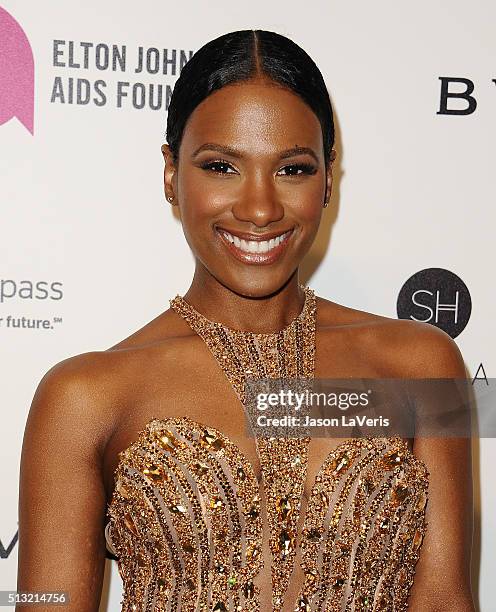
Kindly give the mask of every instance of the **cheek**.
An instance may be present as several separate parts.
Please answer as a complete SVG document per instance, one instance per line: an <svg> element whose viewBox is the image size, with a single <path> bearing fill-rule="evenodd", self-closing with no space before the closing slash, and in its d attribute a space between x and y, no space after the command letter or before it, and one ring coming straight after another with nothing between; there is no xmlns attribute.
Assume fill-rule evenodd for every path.
<svg viewBox="0 0 496 612"><path fill-rule="evenodd" d="M290 180L280 182L276 187L277 198L285 204L287 208L292 210L302 219L310 221L320 216L321 208L323 204L325 195L325 180L323 174L320 172L317 174L299 181L295 179L292 183Z"/></svg>
<svg viewBox="0 0 496 612"><path fill-rule="evenodd" d="M222 185L222 181L205 180L201 173L197 171L189 171L180 173L180 179L178 179L178 190L182 204L181 215L184 222L200 223L205 221L212 220L232 204L234 200L234 196L232 186Z"/></svg>
<svg viewBox="0 0 496 612"><path fill-rule="evenodd" d="M324 195L323 191L317 184L307 185L304 188L295 188L286 194L286 207L291 213L297 221L303 225L308 226L318 225L320 221L322 213Z"/></svg>

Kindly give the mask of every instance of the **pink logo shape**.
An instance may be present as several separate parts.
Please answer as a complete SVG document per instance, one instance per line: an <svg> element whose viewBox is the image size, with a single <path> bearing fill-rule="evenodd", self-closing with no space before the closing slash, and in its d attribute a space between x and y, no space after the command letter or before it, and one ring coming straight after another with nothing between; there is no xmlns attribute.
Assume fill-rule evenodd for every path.
<svg viewBox="0 0 496 612"><path fill-rule="evenodd" d="M17 117L30 133L34 134L34 63L32 50L26 34L16 20L0 6L0 125L4 124L13 117Z"/></svg>

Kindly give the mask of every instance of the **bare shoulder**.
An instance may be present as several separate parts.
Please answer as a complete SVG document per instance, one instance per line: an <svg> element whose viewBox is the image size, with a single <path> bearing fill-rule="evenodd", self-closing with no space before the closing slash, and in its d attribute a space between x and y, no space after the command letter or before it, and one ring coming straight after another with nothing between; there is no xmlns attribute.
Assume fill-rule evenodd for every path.
<svg viewBox="0 0 496 612"><path fill-rule="evenodd" d="M351 344L359 345L362 352L366 352L375 362L384 364L384 369L393 377L418 378L466 378L466 371L462 355L455 341L443 330L428 323L404 319L398 319L348 307L319 297L320 327L332 334L338 330L345 334Z"/></svg>
<svg viewBox="0 0 496 612"><path fill-rule="evenodd" d="M102 449L113 426L112 406L116 388L115 379L112 375L112 367L115 361L107 351L93 351L71 356L57 363L44 373L36 388L28 416L25 435L35 431L45 431L49 436L64 437L70 432L74 442L86 440L93 443L93 450L97 452Z"/></svg>
<svg viewBox="0 0 496 612"><path fill-rule="evenodd" d="M117 424L122 413L133 401L141 386L145 385L157 371L162 371L173 356L179 353L186 337L191 337L191 330L181 325L181 321L169 309L127 337L105 350L87 352L66 358L52 366L44 375L38 384L28 418L32 421L43 418L67 427L78 426L75 435L90 436L103 447Z"/></svg>

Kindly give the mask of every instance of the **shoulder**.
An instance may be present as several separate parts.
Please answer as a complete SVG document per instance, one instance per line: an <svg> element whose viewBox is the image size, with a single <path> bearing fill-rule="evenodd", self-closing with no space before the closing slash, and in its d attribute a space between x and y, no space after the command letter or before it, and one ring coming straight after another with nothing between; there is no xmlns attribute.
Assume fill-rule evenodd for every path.
<svg viewBox="0 0 496 612"><path fill-rule="evenodd" d="M123 411L128 409L147 386L153 383L154 377L162 376L164 372L170 372L183 351L187 351L192 338L190 329L182 327L178 317L171 316L170 310L166 312L106 350L86 352L69 357L56 363L45 372L37 386L28 419L32 421L40 419L68 427L77 425L77 430L98 440L103 446L117 425Z"/></svg>
<svg viewBox="0 0 496 612"><path fill-rule="evenodd" d="M153 360L150 346L139 346L125 349L109 349L101 351L91 351L71 356L56 363L45 372L37 384L27 419L25 437L38 439L41 431L55 440L72 438L74 444L80 447L82 451L97 455L102 453L118 424L123 412L129 409L144 379L142 372L150 369L150 364Z"/></svg>
<svg viewBox="0 0 496 612"><path fill-rule="evenodd" d="M47 370L37 384L27 420L26 431L43 431L54 437L64 437L70 433L76 443L79 439L94 442L95 449L104 445L113 426L114 420L113 409L116 385L112 375L113 357L105 351L95 351L75 355L58 362Z"/></svg>
<svg viewBox="0 0 496 612"><path fill-rule="evenodd" d="M368 353L376 362L384 365L384 370L390 373L391 377L418 378L466 378L466 373L463 358L455 341L445 332L439 328L427 323L411 320L393 318L352 308L319 298L321 309L321 324L324 330L332 331L338 329L343 330L353 344L360 346L362 351Z"/></svg>
<svg viewBox="0 0 496 612"><path fill-rule="evenodd" d="M384 325L381 337L384 341L384 346L390 350L393 357L397 359L401 370L401 376L408 378L466 378L466 373L464 360L456 342L443 330L433 325L418 321L398 319L390 319Z"/></svg>
<svg viewBox="0 0 496 612"><path fill-rule="evenodd" d="M144 373L150 370L149 366L177 350L183 339L180 328L177 328L177 319L169 309L126 337L107 349L91 351L72 356L58 362L45 372L36 391L36 395L55 395L80 405L87 412L99 409L103 404L110 408L112 403L116 403L127 397L130 390L136 386L136 380Z"/></svg>
<svg viewBox="0 0 496 612"><path fill-rule="evenodd" d="M106 396L110 399L117 399L116 394L128 392L129 385L135 385L136 378L140 373L139 368L144 371L158 359L169 356L194 335L188 325L169 308L158 316L107 349L99 351L90 351L69 357L57 363L46 372L40 382L37 392L72 394L83 397L85 403L93 398Z"/></svg>

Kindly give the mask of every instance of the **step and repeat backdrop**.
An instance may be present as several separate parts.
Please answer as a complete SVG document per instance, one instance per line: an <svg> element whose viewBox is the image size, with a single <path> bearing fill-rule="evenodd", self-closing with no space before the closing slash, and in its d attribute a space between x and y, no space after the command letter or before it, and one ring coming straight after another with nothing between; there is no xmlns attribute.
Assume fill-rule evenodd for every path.
<svg viewBox="0 0 496 612"><path fill-rule="evenodd" d="M192 1L186 3L80 2L0 0L0 303L1 415L0 591L16 589L18 474L24 424L36 386L45 372L59 360L88 351L105 350L168 308L168 299L187 290L193 273L193 259L179 225L163 195L161 145L165 140L167 108L176 79L194 52L207 41L230 30L264 28L290 36L312 55L323 73L334 105L337 135L334 192L314 246L302 268L302 279L320 295L348 306L391 317L418 319L443 328L456 340L475 383L488 385L496 373L493 261L495 222L494 148L496 119L495 4L487 0L469 4L455 0L449 6L424 0L413 2L347 3L328 0L294 3L254 0L248 4ZM474 440L474 479L476 514L473 569L474 589L482 611L496 610L496 531L496 442L490 438ZM107 559L101 610L120 610L121 583L114 560Z"/></svg>

